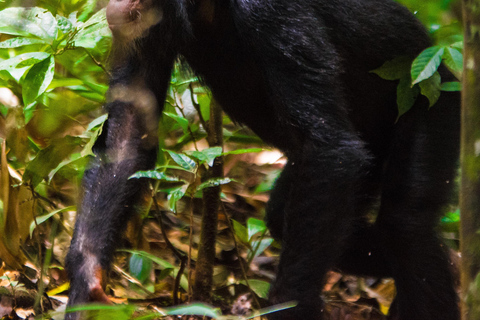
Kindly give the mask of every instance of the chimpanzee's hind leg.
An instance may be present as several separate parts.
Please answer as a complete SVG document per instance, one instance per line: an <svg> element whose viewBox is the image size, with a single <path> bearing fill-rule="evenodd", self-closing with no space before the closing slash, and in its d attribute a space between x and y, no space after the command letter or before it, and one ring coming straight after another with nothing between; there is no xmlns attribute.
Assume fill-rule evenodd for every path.
<svg viewBox="0 0 480 320"><path fill-rule="evenodd" d="M451 188L454 183L459 144L459 106L457 94L443 92L439 102L429 110L426 106L421 107L417 106L399 119L395 138L392 146L393 150L384 177L381 208L375 226L380 242L384 249L383 253L387 260L397 287L397 296L390 317L396 320L459 320L458 300L450 270L450 262L445 248L439 239L435 229L443 206L448 202Z"/></svg>
<svg viewBox="0 0 480 320"><path fill-rule="evenodd" d="M84 195L79 211L70 250L67 256L66 264L70 280L69 307L93 301L108 302L104 289L105 280L113 255L128 221L135 211L135 205L145 186L145 181L128 178L138 170L146 170L154 166L158 146L157 129L159 115L163 106L172 68L174 57L173 53L168 51L169 45L155 38L144 37L135 41L135 47L114 57L114 68L111 79L109 97L111 101L107 106L109 116L102 135L97 142L94 149L96 157L85 174L83 183ZM83 318L79 312L67 314L66 319L71 320ZM156 30L154 34L162 30Z"/></svg>

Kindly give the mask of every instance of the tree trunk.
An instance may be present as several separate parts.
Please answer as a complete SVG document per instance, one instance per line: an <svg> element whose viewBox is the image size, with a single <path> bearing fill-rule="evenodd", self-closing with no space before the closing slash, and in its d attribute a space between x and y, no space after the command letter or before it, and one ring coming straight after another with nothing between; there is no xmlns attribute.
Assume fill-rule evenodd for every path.
<svg viewBox="0 0 480 320"><path fill-rule="evenodd" d="M480 320L480 194L480 0L463 0L464 26L465 31L464 40L465 45L464 56L463 90L462 101L462 126L461 149L461 169L462 173L461 180L460 205L461 209L461 230L460 234L462 258L461 272L462 288L462 320Z"/></svg>
<svg viewBox="0 0 480 320"><path fill-rule="evenodd" d="M218 210L220 203L220 196L221 186L216 186L207 188L203 190L203 211L200 244L195 270L195 278L193 290L193 299L208 302L210 299L210 294L212 290L213 282L213 274L218 216ZM222 146L223 142L222 110L216 101L212 99L210 110L210 119L208 123L207 134L207 140L210 147ZM223 157L217 157L214 162L213 166L208 169L205 175L205 181L210 179L223 177Z"/></svg>

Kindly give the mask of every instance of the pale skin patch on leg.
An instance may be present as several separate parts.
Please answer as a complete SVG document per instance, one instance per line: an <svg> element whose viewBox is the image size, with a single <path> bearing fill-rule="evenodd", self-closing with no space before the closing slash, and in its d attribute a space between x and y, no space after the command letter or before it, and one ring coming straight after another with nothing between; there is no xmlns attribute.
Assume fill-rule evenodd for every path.
<svg viewBox="0 0 480 320"><path fill-rule="evenodd" d="M141 119L142 125L141 129L144 133L142 136L142 146L146 149L152 149L158 144L157 135L158 125L156 111L157 113L157 102L153 93L147 89L144 83L140 81L138 84L126 85L116 85L110 88L109 101L118 101L132 105L132 112L127 114L124 123L129 125L124 125L121 137L116 137L116 144L117 148L112 156L111 161L119 162L132 158L131 148L128 144L129 140L124 138L132 135L139 128L130 127L136 124L135 118Z"/></svg>
<svg viewBox="0 0 480 320"><path fill-rule="evenodd" d="M106 271L100 265L95 255L87 252L84 255L84 263L80 269L82 273L88 276L86 279L88 286L90 298L90 301L95 302L99 302L107 304L113 304L109 299L105 293L104 289L106 285Z"/></svg>

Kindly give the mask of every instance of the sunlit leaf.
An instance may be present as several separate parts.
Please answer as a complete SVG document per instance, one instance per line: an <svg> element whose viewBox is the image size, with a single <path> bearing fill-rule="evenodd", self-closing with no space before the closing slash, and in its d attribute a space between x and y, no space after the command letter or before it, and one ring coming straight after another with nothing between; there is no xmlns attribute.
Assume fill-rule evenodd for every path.
<svg viewBox="0 0 480 320"><path fill-rule="evenodd" d="M214 187L230 183L232 180L228 178L212 178L214 179L210 179L201 184L197 187L197 191L199 191L210 187Z"/></svg>
<svg viewBox="0 0 480 320"><path fill-rule="evenodd" d="M40 39L29 38L21 37L16 37L18 38L14 38L6 40L2 42L0 42L0 48L16 48L29 45L36 44L45 44L45 41L44 41Z"/></svg>
<svg viewBox="0 0 480 320"><path fill-rule="evenodd" d="M266 231L267 228L264 221L254 218L250 218L247 220L248 238L249 239L251 239L257 233Z"/></svg>
<svg viewBox="0 0 480 320"><path fill-rule="evenodd" d="M34 36L51 44L55 40L57 33L57 21L50 12L44 9L36 7L26 8L18 8L10 8L0 11L0 33L24 36Z"/></svg>
<svg viewBox="0 0 480 320"><path fill-rule="evenodd" d="M53 79L54 75L55 60L52 55L50 57L34 65L28 72L23 82L23 89L22 93L24 105L28 105L32 103L37 97L44 93L50 84Z"/></svg>
<svg viewBox="0 0 480 320"><path fill-rule="evenodd" d="M154 170L151 170L147 171L139 171L129 177L129 179L136 178L147 178L157 180L162 180L174 182L180 181L181 180L177 177L170 176L163 172L158 171Z"/></svg>
<svg viewBox="0 0 480 320"><path fill-rule="evenodd" d="M192 172L196 171L196 163L190 158L187 155L183 154L176 153L170 150L166 150L174 161L181 167L186 170Z"/></svg>
<svg viewBox="0 0 480 320"><path fill-rule="evenodd" d="M443 53L444 63L452 70L458 72L462 72L463 70L463 56L461 52L457 49L456 48L446 47L444 54Z"/></svg>
<svg viewBox="0 0 480 320"><path fill-rule="evenodd" d="M441 63L445 47L437 46L426 48L412 63L411 73L412 85L413 85L429 78L436 72Z"/></svg>
<svg viewBox="0 0 480 320"><path fill-rule="evenodd" d="M255 294L261 298L266 299L268 298L268 294L270 287L270 283L265 281L253 279L249 279L248 281L248 285L255 293ZM247 285L246 281L244 280L239 282L243 284Z"/></svg>
<svg viewBox="0 0 480 320"><path fill-rule="evenodd" d="M211 306L204 304L196 303L188 305L169 308L163 309L166 311L166 315L194 315L202 317L210 317L214 319L221 317L221 313L215 308Z"/></svg>

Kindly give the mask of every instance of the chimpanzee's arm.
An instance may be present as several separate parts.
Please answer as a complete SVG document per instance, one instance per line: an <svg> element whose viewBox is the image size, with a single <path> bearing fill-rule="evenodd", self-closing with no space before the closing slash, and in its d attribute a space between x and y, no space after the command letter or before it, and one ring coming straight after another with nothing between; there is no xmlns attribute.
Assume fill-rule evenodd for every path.
<svg viewBox="0 0 480 320"><path fill-rule="evenodd" d="M140 1L112 1L107 15L114 35L113 67L108 98L110 102L106 106L109 116L101 136L94 147L95 157L85 175L83 183L84 192L67 261L67 268L71 283L69 298L69 306L94 301L109 302L103 290L106 272L109 268L113 254L120 239L126 223L135 211L135 203L145 186L142 180L128 178L137 171L151 168L155 162L158 142L157 135L157 123L165 98L175 54L172 43L167 39L158 39L155 35L161 34L166 25L159 23L163 14L152 6L137 7L135 12L140 15L136 18L132 18L132 14L124 10L126 4ZM68 320L79 319L82 315L76 313L66 315ZM122 15L127 19L122 21Z"/></svg>

